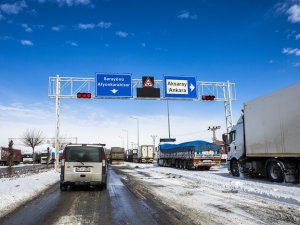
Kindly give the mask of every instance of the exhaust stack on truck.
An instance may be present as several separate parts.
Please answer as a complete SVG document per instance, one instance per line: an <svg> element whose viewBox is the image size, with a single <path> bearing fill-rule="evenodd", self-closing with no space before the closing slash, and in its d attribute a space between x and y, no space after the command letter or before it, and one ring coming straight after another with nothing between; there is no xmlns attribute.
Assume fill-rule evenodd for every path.
<svg viewBox="0 0 300 225"><path fill-rule="evenodd" d="M244 104L243 113L236 124L229 133L228 138L224 135L224 139L228 145L228 169L233 176L240 176L241 173L251 176L265 176L270 180L276 182L299 182L300 158L300 84L298 84L256 99Z"/></svg>

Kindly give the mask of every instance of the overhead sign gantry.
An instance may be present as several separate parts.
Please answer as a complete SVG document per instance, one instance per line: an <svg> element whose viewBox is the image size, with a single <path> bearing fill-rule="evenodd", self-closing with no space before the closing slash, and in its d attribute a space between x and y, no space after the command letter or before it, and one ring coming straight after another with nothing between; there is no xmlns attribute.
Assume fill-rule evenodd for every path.
<svg viewBox="0 0 300 225"><path fill-rule="evenodd" d="M132 79L132 75L129 73L118 74L102 73L96 73L96 78L61 77L58 75L54 77L49 77L49 82L48 97L56 99L56 140L55 145L56 151L56 155L58 155L60 119L60 99L75 99L79 98L96 99L148 100L188 100L205 102L206 101L217 101L224 102L226 126L227 132L229 132L232 126L233 117L232 114L232 101L236 100L235 83L229 82L213 82L197 81L196 77L188 76L164 76L162 80L156 80L152 77L145 77L142 79ZM55 164L56 171L58 167L58 160Z"/></svg>

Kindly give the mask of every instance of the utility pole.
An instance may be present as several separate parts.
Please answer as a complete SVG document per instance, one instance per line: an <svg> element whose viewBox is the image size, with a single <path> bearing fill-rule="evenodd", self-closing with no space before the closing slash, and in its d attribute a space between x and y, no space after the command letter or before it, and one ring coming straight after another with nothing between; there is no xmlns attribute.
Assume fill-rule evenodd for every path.
<svg viewBox="0 0 300 225"><path fill-rule="evenodd" d="M211 130L213 133L213 139L212 137L213 144L216 140L216 130L220 129L222 127L220 126L214 126L210 127L209 125L208 130Z"/></svg>
<svg viewBox="0 0 300 225"><path fill-rule="evenodd" d="M155 142L157 135L150 135L153 140L153 143L155 149Z"/></svg>

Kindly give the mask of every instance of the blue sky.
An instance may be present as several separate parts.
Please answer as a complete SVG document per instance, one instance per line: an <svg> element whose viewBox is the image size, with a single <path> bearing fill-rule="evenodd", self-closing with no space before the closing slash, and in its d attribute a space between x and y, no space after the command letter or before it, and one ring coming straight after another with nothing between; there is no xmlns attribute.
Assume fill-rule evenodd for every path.
<svg viewBox="0 0 300 225"><path fill-rule="evenodd" d="M47 137L54 136L54 101L48 98L48 78L57 74L62 76L95 77L95 72L132 73L133 78L140 78L144 75L151 75L160 80L163 74L178 76L195 76L202 81L235 81L238 101L233 102L234 122L238 119L243 102L299 82L300 57L300 1L295 0L289 1L240 1L204 0L178 1L72 0L0 0L0 113L0 143L5 146L8 137L20 137L26 128L42 129ZM89 101L64 100L62 104L62 133L66 136L78 136L80 141L90 142L97 141L106 142L109 146L122 144L125 129L129 131L130 142L135 142L136 135L135 121L128 117L135 116L140 117L141 143L152 143L150 135L155 134L161 137L167 136L166 101L158 101L95 100ZM212 133L205 131L209 125L220 125L225 128L223 103L179 102L170 102L171 124L172 133L181 141L200 139L209 140Z"/></svg>

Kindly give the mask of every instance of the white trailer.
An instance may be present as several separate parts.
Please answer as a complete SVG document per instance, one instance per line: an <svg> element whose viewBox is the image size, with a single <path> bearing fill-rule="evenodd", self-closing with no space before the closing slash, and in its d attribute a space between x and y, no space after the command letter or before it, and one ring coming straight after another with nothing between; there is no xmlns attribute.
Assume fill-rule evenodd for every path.
<svg viewBox="0 0 300 225"><path fill-rule="evenodd" d="M153 163L154 155L154 146L152 145L141 145L138 149L137 153L138 154L133 156L133 160L134 162L143 163Z"/></svg>
<svg viewBox="0 0 300 225"><path fill-rule="evenodd" d="M245 103L242 115L229 134L229 139L223 138L228 141L228 168L231 174L239 177L241 173L247 174L251 176L265 176L272 181L279 182L299 182L300 158L300 84L298 84Z"/></svg>

